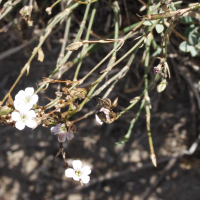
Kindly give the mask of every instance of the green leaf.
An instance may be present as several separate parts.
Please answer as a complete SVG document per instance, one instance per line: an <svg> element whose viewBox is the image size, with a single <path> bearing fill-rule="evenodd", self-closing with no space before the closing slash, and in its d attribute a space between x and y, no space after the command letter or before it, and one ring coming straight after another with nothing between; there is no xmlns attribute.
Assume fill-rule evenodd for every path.
<svg viewBox="0 0 200 200"><path fill-rule="evenodd" d="M161 83L157 86L157 92L159 92L159 93L164 91L167 85L167 83L166 79L163 79Z"/></svg>
<svg viewBox="0 0 200 200"><path fill-rule="evenodd" d="M149 20L151 21L146 21L142 24L148 26L154 25L152 24L157 20Z"/></svg>
<svg viewBox="0 0 200 200"><path fill-rule="evenodd" d="M156 6L150 6L149 8L149 12L153 10L155 7ZM152 13L154 14L158 14L158 10L156 10Z"/></svg>
<svg viewBox="0 0 200 200"><path fill-rule="evenodd" d="M193 57L197 56L199 52L198 49L196 49L193 45L190 51L191 56Z"/></svg>
<svg viewBox="0 0 200 200"><path fill-rule="evenodd" d="M188 43L186 41L182 42L179 46L179 49L184 52L190 52L193 46L192 46Z"/></svg>
<svg viewBox="0 0 200 200"><path fill-rule="evenodd" d="M188 42L192 45L196 45L198 42L197 34L195 34L191 33L190 35L189 33Z"/></svg>
<svg viewBox="0 0 200 200"><path fill-rule="evenodd" d="M159 34L163 32L164 28L165 27L161 24L157 24L155 28L156 28L157 33L159 33Z"/></svg>
<svg viewBox="0 0 200 200"><path fill-rule="evenodd" d="M152 55L153 57L159 55L162 51L162 49L159 45L156 50Z"/></svg>
<svg viewBox="0 0 200 200"><path fill-rule="evenodd" d="M195 29L195 25L193 24L191 25L187 28L185 32L185 36L188 38L190 33Z"/></svg>
<svg viewBox="0 0 200 200"><path fill-rule="evenodd" d="M189 16L185 16L185 17L180 18L180 22L186 24L190 24L198 21L194 18Z"/></svg>

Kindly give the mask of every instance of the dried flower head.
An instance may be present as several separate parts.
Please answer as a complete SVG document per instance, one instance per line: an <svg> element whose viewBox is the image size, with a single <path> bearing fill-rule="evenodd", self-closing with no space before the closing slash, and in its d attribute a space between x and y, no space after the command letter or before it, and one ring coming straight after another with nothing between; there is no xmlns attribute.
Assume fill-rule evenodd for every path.
<svg viewBox="0 0 200 200"><path fill-rule="evenodd" d="M53 14L52 13L52 7L48 7L47 6L46 11L48 14L49 15Z"/></svg>
<svg viewBox="0 0 200 200"><path fill-rule="evenodd" d="M101 125L104 123L102 122L107 122L107 119L111 119L110 118L109 114L110 116L110 111L107 109L103 107L102 107L99 112L95 115L96 121Z"/></svg>

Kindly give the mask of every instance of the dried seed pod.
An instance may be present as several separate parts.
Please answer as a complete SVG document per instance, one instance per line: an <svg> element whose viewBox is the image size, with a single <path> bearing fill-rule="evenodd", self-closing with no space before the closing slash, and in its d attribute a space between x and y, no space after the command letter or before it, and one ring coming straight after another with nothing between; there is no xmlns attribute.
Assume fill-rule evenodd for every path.
<svg viewBox="0 0 200 200"><path fill-rule="evenodd" d="M21 14L23 18L26 22L28 26L33 26L33 21L30 21L30 17L32 10L32 6L25 6L20 10L20 14Z"/></svg>
<svg viewBox="0 0 200 200"><path fill-rule="evenodd" d="M44 54L42 50L42 49L41 47L38 51L38 61L43 62L44 58Z"/></svg>
<svg viewBox="0 0 200 200"><path fill-rule="evenodd" d="M67 46L66 49L66 50L71 51L77 50L81 47L83 46L83 42L79 41L74 43L73 43Z"/></svg>
<svg viewBox="0 0 200 200"><path fill-rule="evenodd" d="M8 95L8 99L6 103L6 106L10 108L13 107L14 103L12 98L10 94Z"/></svg>
<svg viewBox="0 0 200 200"><path fill-rule="evenodd" d="M136 97L130 100L130 103L136 103L142 98L139 96Z"/></svg>
<svg viewBox="0 0 200 200"><path fill-rule="evenodd" d="M118 102L118 97L113 101L112 105L112 109L113 109L117 106Z"/></svg>
<svg viewBox="0 0 200 200"><path fill-rule="evenodd" d="M73 124L69 126L68 129L69 132L74 133L76 132L76 126Z"/></svg>
<svg viewBox="0 0 200 200"><path fill-rule="evenodd" d="M96 99L99 105L105 108L110 110L112 105L111 102L112 101L108 98L102 99L98 97L96 97Z"/></svg>

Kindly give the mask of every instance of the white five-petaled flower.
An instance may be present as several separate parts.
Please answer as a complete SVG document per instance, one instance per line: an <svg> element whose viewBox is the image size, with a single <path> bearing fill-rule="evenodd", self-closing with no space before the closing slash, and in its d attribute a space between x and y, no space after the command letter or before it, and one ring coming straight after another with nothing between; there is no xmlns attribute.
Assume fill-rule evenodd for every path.
<svg viewBox="0 0 200 200"><path fill-rule="evenodd" d="M82 183L88 183L90 181L90 177L88 176L91 172L91 170L89 166L86 166L82 168L82 162L79 160L74 160L72 163L74 169L70 168L66 169L65 172L65 176L69 178L73 178L76 181L80 181Z"/></svg>
<svg viewBox="0 0 200 200"><path fill-rule="evenodd" d="M111 112L107 109L103 107L102 107L99 112L103 112L106 116L107 120L108 119L110 118L109 113ZM95 116L97 122L101 125L103 124L103 123L100 118L99 118L97 114Z"/></svg>
<svg viewBox="0 0 200 200"><path fill-rule="evenodd" d="M61 123L57 124L54 128L53 126L51 129L52 134L57 135L58 133L58 141L61 142L65 142L66 138L69 140L73 139L74 135L73 133L67 131L66 126L65 128L65 124L62 124Z"/></svg>
<svg viewBox="0 0 200 200"><path fill-rule="evenodd" d="M15 112L17 111L12 112L11 117L13 121L16 121L15 126L17 129L21 130L25 128L25 126L28 126L30 128L35 128L37 125L37 123L35 119L34 119L36 116L35 111L31 110L30 111L22 112L24 111L20 112Z"/></svg>
<svg viewBox="0 0 200 200"><path fill-rule="evenodd" d="M28 87L24 90L20 90L16 96L15 95L14 105L15 109L19 111L26 111L30 110L33 106L33 105L37 103L38 99L38 95L36 94L34 94L34 88L30 87Z"/></svg>

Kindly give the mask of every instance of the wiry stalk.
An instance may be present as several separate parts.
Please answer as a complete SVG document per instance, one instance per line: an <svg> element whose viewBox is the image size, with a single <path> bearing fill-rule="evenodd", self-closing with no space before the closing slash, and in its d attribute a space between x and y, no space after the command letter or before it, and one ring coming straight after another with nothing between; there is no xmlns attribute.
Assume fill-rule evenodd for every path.
<svg viewBox="0 0 200 200"><path fill-rule="evenodd" d="M198 4L197 4L193 6L183 9L180 9L176 11L172 11L163 13L155 14L150 14L142 16L141 17L142 20L154 20L167 18L176 17L180 17L184 14L190 11L200 8L200 3Z"/></svg>
<svg viewBox="0 0 200 200"><path fill-rule="evenodd" d="M84 58L87 53L87 50L88 44L84 44L81 52L81 57L79 61L78 65L75 72L74 79L72 80L77 80L78 74L80 70L82 63L82 62ZM96 2L93 9L91 14L89 23L86 34L85 39L85 40L89 40L90 35L90 31L91 31L94 20L95 14L96 14L97 2Z"/></svg>
<svg viewBox="0 0 200 200"><path fill-rule="evenodd" d="M53 28L57 23L70 14L72 10L76 8L79 4L78 3L74 4L66 9L58 15L54 17L50 23L45 30L45 32L43 36L40 39L38 46L33 50L32 55L21 71L20 74L13 85L12 86L7 94L6 94L1 103L3 104L7 98L8 96L12 91L25 72L27 69L27 73L29 72L30 64L31 62L46 39L51 32ZM36 92L40 91L42 88L41 86ZM43 88L45 86L44 84Z"/></svg>
<svg viewBox="0 0 200 200"><path fill-rule="evenodd" d="M156 158L154 151L153 142L151 133L150 122L151 117L150 104L150 98L148 94L148 90L147 89L145 93L144 96L145 105L146 117L146 125L148 138L150 150L151 156L150 155L153 164L156 168L157 165ZM147 37L146 47L145 54L145 61L144 65L145 69L144 80L144 87L146 90L148 87L148 71L149 61L150 53L150 49L152 38L152 34L150 33Z"/></svg>

